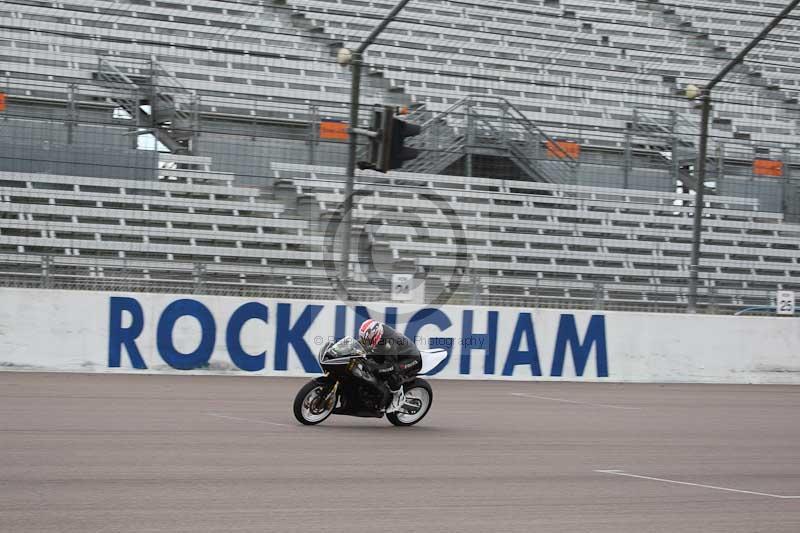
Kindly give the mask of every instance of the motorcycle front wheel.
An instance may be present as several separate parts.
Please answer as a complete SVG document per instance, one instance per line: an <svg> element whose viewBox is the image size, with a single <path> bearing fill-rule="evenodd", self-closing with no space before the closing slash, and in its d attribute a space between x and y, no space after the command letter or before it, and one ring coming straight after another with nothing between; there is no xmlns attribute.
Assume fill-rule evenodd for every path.
<svg viewBox="0 0 800 533"><path fill-rule="evenodd" d="M413 413L406 410L391 413L387 413L386 417L394 426L411 426L422 420L428 412L432 404L433 398L432 388L426 380L418 378L404 385L407 406L411 403L416 409Z"/></svg>
<svg viewBox="0 0 800 533"><path fill-rule="evenodd" d="M322 395L330 390L330 387L315 380L312 380L301 388L296 395L293 406L293 411L296 419L301 423L305 425L315 425L321 423L330 416L334 409L336 404L336 398L331 402L325 402Z"/></svg>

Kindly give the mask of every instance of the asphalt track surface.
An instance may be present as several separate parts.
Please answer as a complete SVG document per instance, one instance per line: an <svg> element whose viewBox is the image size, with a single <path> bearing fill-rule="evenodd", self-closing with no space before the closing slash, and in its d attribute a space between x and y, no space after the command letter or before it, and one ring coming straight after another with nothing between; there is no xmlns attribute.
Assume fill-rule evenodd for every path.
<svg viewBox="0 0 800 533"><path fill-rule="evenodd" d="M4 532L84 532L445 531L470 532L518 531L555 532L793 532L800 531L800 387L770 386L646 385L433 381L435 399L431 414L415 428L395 428L384 420L335 416L319 427L301 427L291 415L291 399L305 379L203 376L50 374L0 372L0 530Z"/></svg>

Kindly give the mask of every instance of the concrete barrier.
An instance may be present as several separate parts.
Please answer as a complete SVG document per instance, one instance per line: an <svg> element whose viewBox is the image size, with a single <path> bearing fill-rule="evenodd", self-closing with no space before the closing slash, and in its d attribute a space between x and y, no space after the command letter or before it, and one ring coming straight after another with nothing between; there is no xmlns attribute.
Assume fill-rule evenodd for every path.
<svg viewBox="0 0 800 533"><path fill-rule="evenodd" d="M0 368L105 372L225 372L261 375L302 375L318 373L317 350L327 340L353 334L362 320L369 317L386 322L417 341L418 346L448 349L449 357L431 373L436 377L478 379L667 382L768 383L800 383L800 320L792 318L718 316L498 308L475 306L446 306L435 308L414 305L370 304L369 308L329 302L154 294L131 294L27 289L0 289Z"/></svg>

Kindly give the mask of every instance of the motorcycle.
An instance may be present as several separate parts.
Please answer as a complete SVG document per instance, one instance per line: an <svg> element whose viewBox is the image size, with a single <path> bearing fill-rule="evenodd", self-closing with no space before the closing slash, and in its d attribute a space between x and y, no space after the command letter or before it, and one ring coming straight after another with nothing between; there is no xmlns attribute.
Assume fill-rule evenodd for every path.
<svg viewBox="0 0 800 533"><path fill-rule="evenodd" d="M345 337L335 343L328 343L319 351L318 360L324 372L323 376L314 379L302 387L295 397L293 409L296 420L305 425L317 425L333 414L361 417L387 418L394 426L411 426L422 420L431 408L433 397L432 388L426 380L416 377L403 384L405 400L399 411L386 414L382 404L383 396L376 387L377 379L370 370L371 366L365 350L357 340L351 337ZM421 352L422 364L419 374L424 374L436 368L447 356L446 350L427 350Z"/></svg>

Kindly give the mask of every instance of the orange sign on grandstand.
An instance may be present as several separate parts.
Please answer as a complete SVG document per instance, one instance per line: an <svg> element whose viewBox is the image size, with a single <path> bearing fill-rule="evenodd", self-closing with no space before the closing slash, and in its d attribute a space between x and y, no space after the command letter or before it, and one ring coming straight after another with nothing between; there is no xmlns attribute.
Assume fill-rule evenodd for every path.
<svg viewBox="0 0 800 533"><path fill-rule="evenodd" d="M348 127L348 123L339 121L327 120L323 120L320 124L320 138L328 140L349 140Z"/></svg>
<svg viewBox="0 0 800 533"><path fill-rule="evenodd" d="M578 159L580 154L580 146L577 142L560 140L558 141L547 141L547 156L553 158L564 158L568 156L574 159Z"/></svg>
<svg viewBox="0 0 800 533"><path fill-rule="evenodd" d="M5 111L6 107L6 94L0 92L0 112Z"/></svg>
<svg viewBox="0 0 800 533"><path fill-rule="evenodd" d="M774 176L779 177L783 175L783 164L781 161L761 159L755 159L753 162L753 173L757 175L770 176Z"/></svg>

